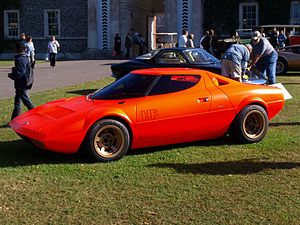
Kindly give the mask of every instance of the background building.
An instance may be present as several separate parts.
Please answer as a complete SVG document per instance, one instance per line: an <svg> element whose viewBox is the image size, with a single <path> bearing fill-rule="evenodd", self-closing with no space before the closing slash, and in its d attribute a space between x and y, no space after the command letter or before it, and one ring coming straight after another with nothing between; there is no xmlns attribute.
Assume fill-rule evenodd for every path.
<svg viewBox="0 0 300 225"><path fill-rule="evenodd" d="M216 0L205 0L204 5L203 26L204 30L208 29L212 27L215 29L216 33L222 36L234 35L236 29L241 28L245 29L258 27L259 25L278 24L300 24L300 1L290 0Z"/></svg>
<svg viewBox="0 0 300 225"><path fill-rule="evenodd" d="M220 37L232 35L237 28L250 28L262 24L300 24L300 1L290 0L203 0L0 0L0 57L9 52L14 52L14 47L16 40L22 32L32 36L38 53L45 54L50 36L55 35L61 44L61 53L67 57L71 56L101 57L110 56L113 48L113 38L117 32L121 36L123 49L126 33L140 33L147 44L147 50L155 48L155 32L181 33L184 28L195 34L195 43L197 47L204 30L213 28Z"/></svg>

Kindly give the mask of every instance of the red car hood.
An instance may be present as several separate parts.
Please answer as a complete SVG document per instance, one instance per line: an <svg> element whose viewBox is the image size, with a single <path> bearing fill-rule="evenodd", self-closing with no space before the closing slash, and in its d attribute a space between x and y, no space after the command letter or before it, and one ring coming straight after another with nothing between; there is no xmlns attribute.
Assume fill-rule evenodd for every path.
<svg viewBox="0 0 300 225"><path fill-rule="evenodd" d="M9 125L14 129L18 126L29 125L33 129L37 129L43 127L51 122L52 123L59 123L60 119L65 117L75 112L83 112L83 109L89 110L87 109L92 106L86 99L83 95L82 97L71 98L67 98L54 101L45 104L35 108L22 114L11 121Z"/></svg>
<svg viewBox="0 0 300 225"><path fill-rule="evenodd" d="M88 114L93 108L101 106L101 108L109 105L108 101L97 100L96 104L94 101L89 100L84 96L79 96L81 97L67 98L58 100L47 103L24 113L12 120L9 124L12 129L19 134L26 136L33 137L39 140L43 138L45 134L47 134L47 138L56 135L60 133L66 134L67 133L82 133L85 121Z"/></svg>
<svg viewBox="0 0 300 225"><path fill-rule="evenodd" d="M9 124L14 131L21 136L29 138L33 142L40 147L57 151L61 151L66 148L56 143L63 139L68 147L68 152L75 152L79 147L89 126L89 122L93 123L94 122L87 119L91 112L95 112L97 109L97 116L107 109L112 108L113 101L96 100L98 101L90 100L84 96L79 96L81 97L67 98L58 100L47 103L24 113L12 120Z"/></svg>

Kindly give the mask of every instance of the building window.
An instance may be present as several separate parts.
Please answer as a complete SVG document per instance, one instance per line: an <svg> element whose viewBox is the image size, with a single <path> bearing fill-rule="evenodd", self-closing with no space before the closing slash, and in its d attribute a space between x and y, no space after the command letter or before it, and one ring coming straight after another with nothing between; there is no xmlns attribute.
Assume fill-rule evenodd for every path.
<svg viewBox="0 0 300 225"><path fill-rule="evenodd" d="M8 11L4 11L4 32L5 38L18 38L19 36L19 11L17 10L6 10Z"/></svg>
<svg viewBox="0 0 300 225"><path fill-rule="evenodd" d="M44 16L45 22L45 36L60 36L60 10L45 10Z"/></svg>
<svg viewBox="0 0 300 225"><path fill-rule="evenodd" d="M300 2L296 1L298 2L294 1L296 2L291 2L291 24L298 24L299 26L300 22Z"/></svg>
<svg viewBox="0 0 300 225"><path fill-rule="evenodd" d="M256 2L252 3L241 3L239 7L239 28L245 29L254 27L258 25L258 3L254 3Z"/></svg>

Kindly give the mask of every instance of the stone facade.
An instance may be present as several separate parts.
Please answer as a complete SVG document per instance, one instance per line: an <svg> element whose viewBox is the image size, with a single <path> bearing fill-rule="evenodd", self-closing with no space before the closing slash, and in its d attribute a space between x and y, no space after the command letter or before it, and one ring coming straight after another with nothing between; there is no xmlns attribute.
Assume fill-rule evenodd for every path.
<svg viewBox="0 0 300 225"><path fill-rule="evenodd" d="M83 0L66 0L62 1L50 0L19 0L20 2L17 9L16 6L8 6L4 9L14 10L12 9L19 10L19 33L23 32L33 37L35 48L37 53L42 53L47 51L47 44L50 39L50 35L47 35L45 31L47 29L45 26L45 10L59 10L59 28L60 34L56 36L57 39L61 45L60 51L64 54L69 53L77 53L85 51L87 48L87 33L88 29L87 10L87 1ZM12 43L4 47L4 51L14 51ZM8 40L7 43L15 42L12 40ZM3 21L1 21L3 25Z"/></svg>
<svg viewBox="0 0 300 225"><path fill-rule="evenodd" d="M0 11L13 9L19 11L19 33L24 32L28 35L32 35L37 53L45 53L47 44L50 37L47 33L47 17L44 15L50 10L56 10L59 14L59 34L55 36L61 45L61 53L65 54L72 53L78 53L94 51L95 55L99 55L99 51L113 51L113 40L116 33L119 33L122 39L122 46L124 49L124 41L127 33L138 32L148 44L148 50L153 48L156 30L155 25L155 19L157 15L165 15L166 21L164 25L165 32L178 33L179 36L183 28L187 28L195 34L197 41L202 30L202 4L203 0L66 0L62 1L56 0L13 0L18 4L14 4L9 0L6 5L0 6ZM1 37L5 42L3 51L13 51L14 40L3 38L4 34L0 32ZM0 19L1 26L4 22Z"/></svg>
<svg viewBox="0 0 300 225"><path fill-rule="evenodd" d="M223 36L230 36L235 34L235 30L239 28L250 28L255 29L255 27L261 25L282 24L287 25L291 23L292 2L300 4L300 0L286 0L282 1L276 0L266 0L262 1L258 0L208 0L204 1L203 8L203 26L204 30L213 29L215 30L216 34ZM250 6L253 5L256 9L251 13L256 14L255 23L252 27L245 27L243 23L242 13L243 13L242 5L246 5Z"/></svg>
<svg viewBox="0 0 300 225"><path fill-rule="evenodd" d="M116 33L120 34L122 41L122 48L124 48L124 42L126 34L136 32L140 33L148 44L148 50L152 49L155 41L156 23L156 16L162 16L165 24L160 24L160 32L176 33L181 34L183 28L187 29L196 36L194 42L197 47L204 30L214 28L218 34L222 34L231 35L235 30L241 26L240 18L241 12L241 4L256 4L257 12L257 22L266 24L279 23L289 24L290 18L291 2L295 3L300 2L295 0L280 1L264 0L266 1L250 0L133 0L25 0L1 0L0 5L0 52L13 51L15 40L11 40L4 37L4 29L3 24L4 10L19 10L19 33L24 32L28 35L32 35L37 53L45 53L50 36L46 31L47 22L45 14L50 10L57 10L59 14L59 34L57 38L61 45L61 53L65 54L74 53L93 52L96 57L105 52L106 56L110 55L113 48L113 40ZM274 8L274 13L264 13L271 11L270 7Z"/></svg>
<svg viewBox="0 0 300 225"><path fill-rule="evenodd" d="M22 0L20 11L20 31L32 36L34 40L35 47L37 52L44 52L47 47L47 44L49 40L49 36L45 36L45 31L44 14L45 10L54 9L58 9L60 12L60 34L57 38L61 45L61 52L80 52L84 51L87 47L87 2L82 0L66 0L62 1L46 0Z"/></svg>

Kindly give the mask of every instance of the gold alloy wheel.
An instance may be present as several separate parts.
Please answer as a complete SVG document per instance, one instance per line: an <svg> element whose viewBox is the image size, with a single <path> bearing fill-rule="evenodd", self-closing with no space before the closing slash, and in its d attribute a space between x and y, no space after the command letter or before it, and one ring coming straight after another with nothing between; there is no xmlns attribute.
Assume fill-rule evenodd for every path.
<svg viewBox="0 0 300 225"><path fill-rule="evenodd" d="M96 134L94 140L94 147L96 151L101 157L105 158L109 158L113 157L119 153L123 148L125 144L125 138L123 133L121 129L118 127L114 125L108 125L101 127L101 128Z"/></svg>
<svg viewBox="0 0 300 225"><path fill-rule="evenodd" d="M253 110L249 112L248 112L243 122L243 129L247 137L253 139L259 138L264 132L266 124L265 118L263 114L263 113L258 110Z"/></svg>

